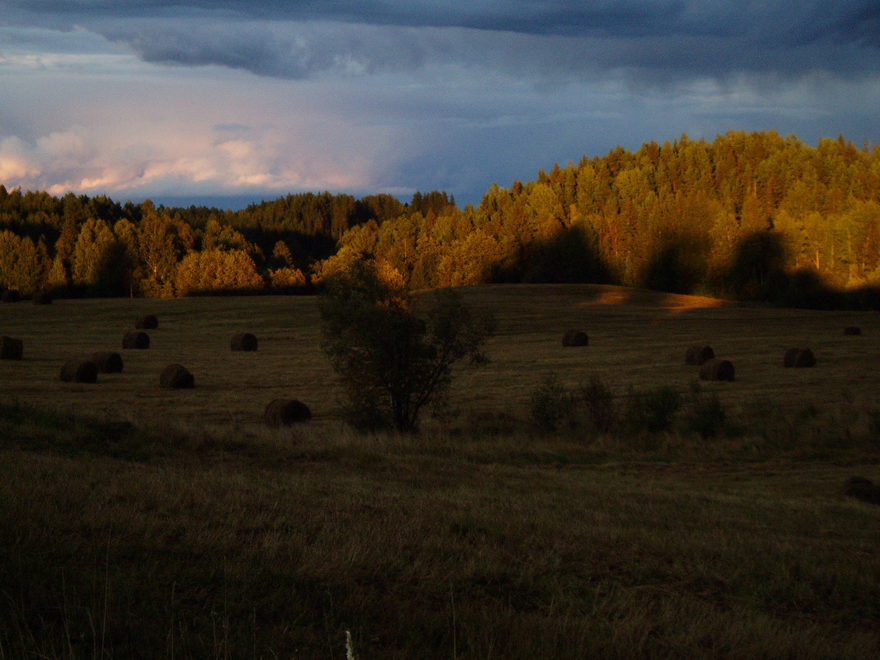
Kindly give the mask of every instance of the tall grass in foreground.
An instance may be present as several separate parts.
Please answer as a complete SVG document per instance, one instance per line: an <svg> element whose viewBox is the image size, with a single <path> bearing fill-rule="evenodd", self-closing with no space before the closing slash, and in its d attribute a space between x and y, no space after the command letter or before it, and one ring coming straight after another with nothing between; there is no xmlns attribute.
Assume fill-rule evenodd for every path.
<svg viewBox="0 0 880 660"><path fill-rule="evenodd" d="M875 658L880 650L880 568L878 508L842 496L840 486L854 472L878 480L877 446L871 435L832 438L830 428L803 441L749 434L705 440L699 434L659 433L650 447L623 436L596 434L591 440L518 432L418 437L352 435L344 429L270 432L248 435L180 428L139 428L16 406L0 406L0 658L40 657L57 658L345 658L349 650L359 658L786 657ZM796 434L835 418L820 411L791 427Z"/></svg>

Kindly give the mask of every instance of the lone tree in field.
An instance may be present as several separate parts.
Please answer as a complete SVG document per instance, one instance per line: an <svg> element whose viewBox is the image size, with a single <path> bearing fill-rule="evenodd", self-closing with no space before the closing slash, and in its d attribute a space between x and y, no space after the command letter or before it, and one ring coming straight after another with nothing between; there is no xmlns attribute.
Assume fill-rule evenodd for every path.
<svg viewBox="0 0 880 660"><path fill-rule="evenodd" d="M404 288L384 280L376 266L370 261L357 261L345 272L335 275L326 282L326 290L319 301L322 323L322 348L329 358L345 389L347 399L346 418L356 428L366 430L391 427L402 432L416 432L420 411L429 403L441 401L451 383L453 364L468 356L473 364L486 361L480 349L495 327L489 315L474 313L452 290L439 290L428 300L414 300Z"/></svg>

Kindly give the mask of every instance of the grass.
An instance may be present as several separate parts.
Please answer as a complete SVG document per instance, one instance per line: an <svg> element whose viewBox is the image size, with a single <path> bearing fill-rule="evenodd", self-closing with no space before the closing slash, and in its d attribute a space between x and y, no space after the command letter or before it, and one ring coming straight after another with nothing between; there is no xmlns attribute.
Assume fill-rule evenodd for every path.
<svg viewBox="0 0 880 660"><path fill-rule="evenodd" d="M880 317L871 312L826 312L726 305L717 300L593 285L496 285L461 290L469 304L492 310L499 319L499 333L485 349L492 362L481 369L462 369L454 385L453 403L463 418L507 413L527 419L533 390L551 374L571 388L598 376L619 394L630 388L669 386L686 393L698 369L684 364L684 353L691 344L704 342L736 366L737 382L707 384L730 410L746 407L761 399L790 410L808 402L868 406L880 389L880 373L871 362L880 350ZM0 399L80 411L135 423L162 418L189 424L259 428L264 406L274 398L300 398L311 408L316 426L335 423L340 393L325 355L321 353L319 319L315 298L271 296L243 298L57 300L51 306L3 305L0 332L24 340L24 361L0 361ZM104 350L121 351L125 363L124 373L101 375L97 386L61 383L57 375L64 361ZM122 334L146 313L156 313L161 326L152 332L149 350L121 350ZM159 374L170 363L181 363L195 375L195 390L169 393L158 388ZM784 351L795 346L812 348L819 362L814 369L781 369ZM260 341L257 353L231 352L229 342L234 333L252 331ZM561 347L562 334L569 328L583 328L590 336L590 347ZM860 325L863 336L843 336L844 326Z"/></svg>
<svg viewBox="0 0 880 660"><path fill-rule="evenodd" d="M867 356L878 347L880 324L873 316L717 306L684 297L629 294L610 287L488 287L466 291L472 303L494 308L502 331L489 348L491 365L461 374L453 397L459 418L416 437L354 435L334 418L336 390L320 352L313 300L300 298L204 299L173 301L58 301L50 307L4 305L0 332L25 339L25 361L0 365L0 658L346 658L346 630L357 658L787 657L864 658L880 654L880 521L877 507L843 496L842 483L853 474L880 481L880 443L871 404L879 390ZM572 389L597 375L625 397L627 387L676 387L687 402L694 369L683 364L686 346L702 340L737 363L737 382L704 384L704 397L717 395L740 432L704 438L681 425L668 432L620 436L564 426L556 433L537 435L527 423L531 393L551 373ZM87 387L57 382L56 361L113 346L136 317L153 310L161 320L151 350L125 352L126 370ZM264 403L282 394L304 399L317 414L317 424L272 432L258 424ZM158 388L158 372L168 362L179 361L196 374L196 390L171 394ZM814 370L781 369L782 350L801 343L812 347L820 362ZM261 346L256 355L230 353L227 341L235 331L255 331ZM590 332L590 348L563 349L560 336L570 325ZM844 325L862 325L862 338L842 337Z"/></svg>

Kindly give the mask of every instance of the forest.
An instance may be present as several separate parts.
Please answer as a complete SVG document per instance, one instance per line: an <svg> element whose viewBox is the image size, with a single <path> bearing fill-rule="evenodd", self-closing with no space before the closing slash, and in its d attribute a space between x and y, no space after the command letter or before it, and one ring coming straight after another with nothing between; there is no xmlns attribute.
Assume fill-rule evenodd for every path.
<svg viewBox="0 0 880 660"><path fill-rule="evenodd" d="M302 192L235 211L201 207L175 208L71 194L61 197L0 187L0 287L27 295L45 291L57 296L180 296L227 292L306 292L357 260L374 260L383 276L414 289L506 282L586 282L620 284L681 293L697 293L807 307L878 307L880 295L880 147L857 147L842 137L821 139L816 146L772 132L729 132L710 141L681 137L673 142L647 143L634 152L618 146L607 154L539 171L534 181L491 186L479 204L460 208L446 192L415 193L407 204L385 193L359 198L344 194Z"/></svg>

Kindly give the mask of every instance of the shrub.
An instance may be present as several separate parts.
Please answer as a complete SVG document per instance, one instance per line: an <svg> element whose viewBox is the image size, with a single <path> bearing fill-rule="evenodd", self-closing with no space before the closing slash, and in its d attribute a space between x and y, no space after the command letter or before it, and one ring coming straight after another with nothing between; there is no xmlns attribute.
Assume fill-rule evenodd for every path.
<svg viewBox="0 0 880 660"><path fill-rule="evenodd" d="M698 434L704 438L714 437L720 433L724 427L726 419L726 412L716 393L706 395L701 392L697 384L693 391L683 420L685 429L689 432Z"/></svg>
<svg viewBox="0 0 880 660"><path fill-rule="evenodd" d="M555 432L566 419L570 419L574 408L574 401L571 395L562 384L555 375L549 375L543 381L531 394L531 417L541 431Z"/></svg>
<svg viewBox="0 0 880 660"><path fill-rule="evenodd" d="M5 303L13 303L21 301L21 295L19 291L15 289L6 289L0 296L0 300Z"/></svg>
<svg viewBox="0 0 880 660"><path fill-rule="evenodd" d="M656 432L668 430L672 426L675 414L680 409L682 404L680 394L673 388L666 385L643 391L630 390L625 420L626 424L632 431L639 432L643 431Z"/></svg>
<svg viewBox="0 0 880 660"><path fill-rule="evenodd" d="M588 384L581 387L580 394L590 423L595 430L606 433L610 432L616 428L618 421L618 412L616 408L612 391L599 377L593 377Z"/></svg>
<svg viewBox="0 0 880 660"><path fill-rule="evenodd" d="M873 436L880 436L880 410L876 409L871 409L868 414L869 418L868 425L869 433Z"/></svg>

